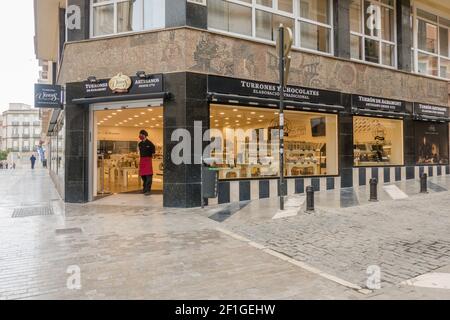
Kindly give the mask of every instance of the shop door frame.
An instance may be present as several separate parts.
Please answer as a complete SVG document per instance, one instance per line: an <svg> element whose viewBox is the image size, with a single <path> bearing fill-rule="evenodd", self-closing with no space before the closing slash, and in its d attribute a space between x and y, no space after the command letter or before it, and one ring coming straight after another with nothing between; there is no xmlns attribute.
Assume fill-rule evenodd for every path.
<svg viewBox="0 0 450 320"><path fill-rule="evenodd" d="M108 111L134 109L164 107L164 102L162 98L159 99L134 100L132 101L108 102L97 103L89 105L89 146L88 169L89 174L88 193L88 201L91 202L95 200L96 196L95 195L97 188L97 174L96 170L97 156L97 146L95 142L97 137L97 124L94 120L95 111Z"/></svg>

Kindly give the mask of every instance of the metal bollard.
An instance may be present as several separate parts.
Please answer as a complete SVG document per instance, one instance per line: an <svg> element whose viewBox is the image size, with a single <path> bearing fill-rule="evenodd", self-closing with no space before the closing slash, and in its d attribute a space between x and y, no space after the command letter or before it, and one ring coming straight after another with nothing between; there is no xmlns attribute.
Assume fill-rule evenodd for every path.
<svg viewBox="0 0 450 320"><path fill-rule="evenodd" d="M420 178L420 193L428 193L427 188L427 175L425 172Z"/></svg>
<svg viewBox="0 0 450 320"><path fill-rule="evenodd" d="M307 207L306 210L309 211L313 211L315 210L314 195L314 189L312 186L308 186L306 189L306 203Z"/></svg>
<svg viewBox="0 0 450 320"><path fill-rule="evenodd" d="M372 202L377 202L378 200L378 195L377 197L378 191L377 187L378 185L378 180L375 178L371 179L370 180L370 197L369 201Z"/></svg>

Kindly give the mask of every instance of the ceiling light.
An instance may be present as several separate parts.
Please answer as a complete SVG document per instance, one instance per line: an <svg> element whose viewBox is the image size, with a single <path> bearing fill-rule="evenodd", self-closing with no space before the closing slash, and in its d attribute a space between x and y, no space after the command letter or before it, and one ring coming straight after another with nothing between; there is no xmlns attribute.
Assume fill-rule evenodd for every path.
<svg viewBox="0 0 450 320"><path fill-rule="evenodd" d="M129 121L130 119L130 121L134 119L132 118L128 118Z"/></svg>
<svg viewBox="0 0 450 320"><path fill-rule="evenodd" d="M264 115L260 115L260 118L264 118Z"/></svg>
<svg viewBox="0 0 450 320"><path fill-rule="evenodd" d="M154 121L157 119L155 118L150 119L153 121Z"/></svg>
<svg viewBox="0 0 450 320"><path fill-rule="evenodd" d="M112 115L117 115L117 113L112 113Z"/></svg>
<svg viewBox="0 0 450 320"><path fill-rule="evenodd" d="M133 117L137 118L140 116L136 115Z"/></svg>
<svg viewBox="0 0 450 320"><path fill-rule="evenodd" d="M239 110L237 109L233 109L233 112L237 112Z"/></svg>
<svg viewBox="0 0 450 320"><path fill-rule="evenodd" d="M225 113L223 112L221 112L220 115L225 115Z"/></svg>
<svg viewBox="0 0 450 320"><path fill-rule="evenodd" d="M264 120L258 120L258 122L262 122Z"/></svg>
<svg viewBox="0 0 450 320"><path fill-rule="evenodd" d="M257 113L255 112L251 112L252 115L255 115Z"/></svg>
<svg viewBox="0 0 450 320"><path fill-rule="evenodd" d="M154 110L152 109L148 109L149 112L152 112Z"/></svg>
<svg viewBox="0 0 450 320"><path fill-rule="evenodd" d="M144 121L147 123L149 123L149 120Z"/></svg>
<svg viewBox="0 0 450 320"><path fill-rule="evenodd" d="M106 117L110 119L113 117L111 116Z"/></svg>
<svg viewBox="0 0 450 320"><path fill-rule="evenodd" d="M163 116L158 116L158 118L163 118Z"/></svg>

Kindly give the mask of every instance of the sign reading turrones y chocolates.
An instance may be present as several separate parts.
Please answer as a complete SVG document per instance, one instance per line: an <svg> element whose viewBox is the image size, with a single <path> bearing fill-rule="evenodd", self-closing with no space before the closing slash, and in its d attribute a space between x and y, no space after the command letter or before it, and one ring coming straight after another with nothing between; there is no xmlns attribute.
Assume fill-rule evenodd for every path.
<svg viewBox="0 0 450 320"><path fill-rule="evenodd" d="M62 107L62 93L61 86L57 85L39 84L35 84L35 108L51 108L58 109Z"/></svg>
<svg viewBox="0 0 450 320"><path fill-rule="evenodd" d="M208 92L210 93L235 95L260 98L273 99L279 99L280 93L280 88L279 84L255 81L251 80L239 79L210 75L208 78ZM285 99L288 101L302 102L316 104L339 105L341 102L341 96L339 92L293 86L287 86L285 90Z"/></svg>
<svg viewBox="0 0 450 320"><path fill-rule="evenodd" d="M406 111L406 104L404 101L382 98L369 96L357 95L352 95L352 107L360 109L368 109L380 111L395 112L402 113Z"/></svg>
<svg viewBox="0 0 450 320"><path fill-rule="evenodd" d="M93 81L87 81L83 82L83 96L86 98L105 97L119 95L127 95L146 94L163 92L164 90L162 74L150 75L141 78L136 76L129 77L120 73L110 79L104 79Z"/></svg>

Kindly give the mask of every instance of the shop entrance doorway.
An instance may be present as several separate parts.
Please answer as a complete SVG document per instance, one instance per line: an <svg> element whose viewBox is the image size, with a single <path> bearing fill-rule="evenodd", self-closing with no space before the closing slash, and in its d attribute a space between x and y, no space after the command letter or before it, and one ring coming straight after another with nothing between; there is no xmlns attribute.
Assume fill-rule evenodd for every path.
<svg viewBox="0 0 450 320"><path fill-rule="evenodd" d="M137 194L142 193L142 181L139 175L139 163L140 159L138 147L140 130L145 129L149 134L149 140L155 144L156 152L153 158L153 174L152 194L162 194L163 190L164 169L163 164L163 107L158 103L135 103L119 107L103 105L93 107L92 114L93 133L92 146L92 160L93 176L92 193L94 198L115 194Z"/></svg>

